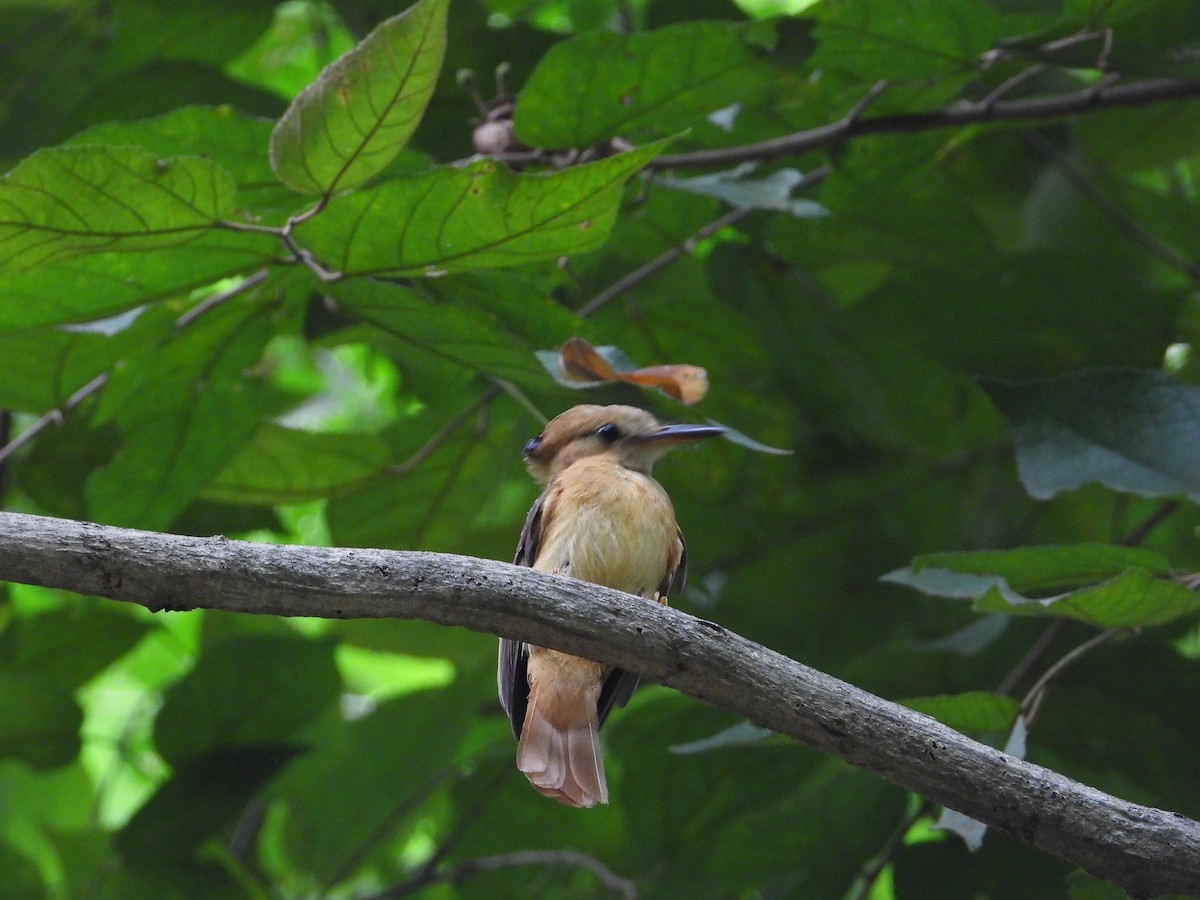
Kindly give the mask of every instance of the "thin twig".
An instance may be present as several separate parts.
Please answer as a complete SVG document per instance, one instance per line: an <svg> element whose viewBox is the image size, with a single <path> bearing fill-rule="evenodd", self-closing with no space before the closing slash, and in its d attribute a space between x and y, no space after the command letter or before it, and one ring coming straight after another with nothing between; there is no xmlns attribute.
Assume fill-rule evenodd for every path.
<svg viewBox="0 0 1200 900"><path fill-rule="evenodd" d="M576 312L581 317L589 316L625 291L649 277L692 250L698 242L707 238L721 229L738 221L756 210L752 207L736 207L709 223L682 242L670 248L659 256L621 278L595 296Z"/></svg>
<svg viewBox="0 0 1200 900"><path fill-rule="evenodd" d="M419 449L407 459L389 470L391 474L401 476L406 474L426 459L446 441L457 429L474 415L482 410L503 391L499 384L494 383L489 386L467 407L447 422Z"/></svg>
<svg viewBox="0 0 1200 900"><path fill-rule="evenodd" d="M985 96L982 100L978 101L981 106L992 107L1000 100L1026 81L1046 70L1047 66L1041 62L1030 66L1007 79Z"/></svg>
<svg viewBox="0 0 1200 900"><path fill-rule="evenodd" d="M1074 187L1122 232L1173 268L1184 274L1196 285L1200 285L1200 266L1184 257L1132 218L1129 214L1095 186L1087 176L1077 165L1058 150L1048 139L1034 131L1028 130L1021 134L1033 150L1057 167L1067 180Z"/></svg>
<svg viewBox="0 0 1200 900"><path fill-rule="evenodd" d="M607 887L628 900L637 900L638 891L635 883L616 874L594 857L576 850L565 849L561 850L527 850L495 855L471 860L431 872L421 887L438 882L457 884L476 874L506 868L535 865L553 867L576 867L588 869ZM369 900L382 900L402 896L396 893L383 893Z"/></svg>
<svg viewBox="0 0 1200 900"><path fill-rule="evenodd" d="M109 373L105 372L98 375L76 391L59 407L48 411L17 437L0 446L0 465L21 448L32 441L43 431L52 426L59 425L63 422L67 413L98 392L107 384ZM262 282L269 276L269 270L265 268L247 277L233 286L206 299L177 318L176 329L184 329L210 310Z"/></svg>
<svg viewBox="0 0 1200 900"><path fill-rule="evenodd" d="M520 387L510 381L493 376L492 381L497 385L507 394L528 411L535 419L543 424L549 421L549 418Z"/></svg>
<svg viewBox="0 0 1200 900"><path fill-rule="evenodd" d="M1140 545L1149 534L1160 524L1181 508L1181 502L1177 500L1166 500L1137 527L1118 541L1120 546L1133 547Z"/></svg>
<svg viewBox="0 0 1200 900"><path fill-rule="evenodd" d="M1056 618L1045 628L1025 655L1008 674L996 689L996 693L1007 694L1011 692L1067 627L1068 619ZM1150 532L1180 508L1181 504L1176 500L1168 500L1163 503L1137 527L1116 542L1121 546L1132 547L1140 545Z"/></svg>
<svg viewBox="0 0 1200 900"><path fill-rule="evenodd" d="M496 770L461 816L457 817L455 826L418 870L404 882L360 900L392 900L414 893L431 884L445 880L438 871L438 866L459 844L487 805L491 803L499 789L512 773L508 765Z"/></svg>
<svg viewBox="0 0 1200 900"><path fill-rule="evenodd" d="M384 817L350 852L326 882L320 894L321 898L326 898L331 890L358 868L369 853L385 837L393 832L399 822L428 798L437 787L450 776L458 771L455 765L450 765L439 770L409 794L401 798Z"/></svg>
<svg viewBox="0 0 1200 900"><path fill-rule="evenodd" d="M1048 669L1035 683L1026 694L1020 705L1021 712L1025 715L1027 727L1031 728L1036 717L1048 685L1066 669L1092 650L1119 634L1130 631L1126 626L1106 630L1074 648Z"/></svg>
<svg viewBox="0 0 1200 900"><path fill-rule="evenodd" d="M0 409L0 447L5 447L10 442L13 420L12 412L7 409ZM7 488L9 479L8 474L10 469L0 460L0 498L2 498Z"/></svg>
<svg viewBox="0 0 1200 900"><path fill-rule="evenodd" d="M227 289L210 296L178 317L175 324L177 329L184 329L197 319L214 308L241 294L265 280L270 274L269 268L263 268Z"/></svg>
<svg viewBox="0 0 1200 900"><path fill-rule="evenodd" d="M89 397L99 392L107 382L109 373L101 373L75 392L59 407L50 410L44 414L27 429L0 449L0 463L2 463L22 447L29 443L43 431L52 426L61 424L65 420L65 415Z"/></svg>
<svg viewBox="0 0 1200 900"><path fill-rule="evenodd" d="M1068 621L1064 618L1056 618L1048 624L1029 649L997 687L995 692L999 694L1009 694L1041 658L1046 652L1054 641L1065 629Z"/></svg>
<svg viewBox="0 0 1200 900"><path fill-rule="evenodd" d="M895 829L877 854L863 865L858 876L843 900L866 900L883 871L904 845L904 840L916 822L932 812L933 804L927 800L923 800L905 813Z"/></svg>
<svg viewBox="0 0 1200 900"><path fill-rule="evenodd" d="M1200 80L1164 78L1117 85L1100 83L1062 94L1005 101L986 98L976 102L959 102L931 112L894 114L867 118L843 118L830 124L753 144L725 148L659 156L646 165L652 170L729 166L749 160L768 160L797 155L866 135L890 133L912 133L996 121L1035 121L1059 119L1077 114L1119 107L1131 107L1200 96Z"/></svg>

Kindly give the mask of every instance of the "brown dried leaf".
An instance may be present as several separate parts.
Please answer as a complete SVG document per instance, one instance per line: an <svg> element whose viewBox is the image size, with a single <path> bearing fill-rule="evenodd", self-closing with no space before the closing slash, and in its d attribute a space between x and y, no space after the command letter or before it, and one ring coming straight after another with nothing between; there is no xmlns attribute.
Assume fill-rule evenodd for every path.
<svg viewBox="0 0 1200 900"><path fill-rule="evenodd" d="M644 386L659 388L675 399L688 406L698 403L705 395L708 389L707 371L703 368L685 364L655 366L639 369L630 373L622 373L617 376L620 380Z"/></svg>
<svg viewBox="0 0 1200 900"><path fill-rule="evenodd" d="M563 373L568 380L584 382L611 382L619 379L616 370L590 343L581 338L576 337L565 341L559 353L559 363Z"/></svg>
<svg viewBox="0 0 1200 900"><path fill-rule="evenodd" d="M708 382L706 369L684 364L672 364L637 368L615 347L596 348L584 339L576 337L565 342L557 355L559 381L569 386L581 386L622 381L640 386L659 389L685 405L694 405L707 394Z"/></svg>

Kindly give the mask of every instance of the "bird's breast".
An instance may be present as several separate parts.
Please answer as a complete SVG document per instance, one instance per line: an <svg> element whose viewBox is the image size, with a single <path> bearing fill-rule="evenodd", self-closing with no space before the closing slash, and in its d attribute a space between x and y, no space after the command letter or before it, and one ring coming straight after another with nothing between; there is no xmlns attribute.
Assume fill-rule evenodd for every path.
<svg viewBox="0 0 1200 900"><path fill-rule="evenodd" d="M682 548L672 506L663 488L647 475L614 464L595 460L582 460L562 472L551 487L543 520L543 532L534 568L544 571L556 572L635 594L651 597L678 565Z"/></svg>

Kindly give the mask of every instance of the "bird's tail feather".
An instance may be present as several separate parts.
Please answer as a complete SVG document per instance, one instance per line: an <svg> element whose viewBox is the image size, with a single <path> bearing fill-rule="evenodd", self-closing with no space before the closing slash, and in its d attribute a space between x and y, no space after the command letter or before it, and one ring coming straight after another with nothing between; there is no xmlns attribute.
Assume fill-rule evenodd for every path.
<svg viewBox="0 0 1200 900"><path fill-rule="evenodd" d="M579 697L575 703L555 704L540 696L540 691L535 686L531 691L527 712L517 750L517 766L541 793L573 807L586 807L608 802L608 792L598 737L599 728L594 702L586 702L589 698Z"/></svg>

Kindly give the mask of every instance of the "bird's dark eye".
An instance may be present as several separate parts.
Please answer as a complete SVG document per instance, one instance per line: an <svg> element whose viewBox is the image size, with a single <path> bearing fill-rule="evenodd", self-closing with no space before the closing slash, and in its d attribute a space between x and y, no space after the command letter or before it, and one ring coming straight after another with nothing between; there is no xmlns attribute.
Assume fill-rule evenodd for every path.
<svg viewBox="0 0 1200 900"><path fill-rule="evenodd" d="M620 437L620 431L617 426L611 423L607 423L596 429L596 435L602 440L607 443L612 443Z"/></svg>
<svg viewBox="0 0 1200 900"><path fill-rule="evenodd" d="M533 455L537 450L540 445L543 436L539 434L526 443L523 448L523 455L527 458Z"/></svg>

